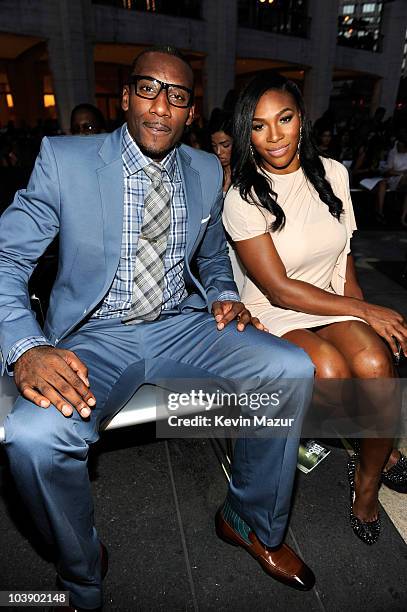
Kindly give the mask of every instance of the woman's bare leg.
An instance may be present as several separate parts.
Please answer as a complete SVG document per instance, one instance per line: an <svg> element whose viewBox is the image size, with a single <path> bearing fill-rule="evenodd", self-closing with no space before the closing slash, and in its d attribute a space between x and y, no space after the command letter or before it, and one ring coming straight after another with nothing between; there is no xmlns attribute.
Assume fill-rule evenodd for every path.
<svg viewBox="0 0 407 612"><path fill-rule="evenodd" d="M374 418L380 421L383 415L383 431L390 429L397 421L398 404L396 374L392 361L391 353L379 336L366 323L355 321L347 321L326 326L317 332L320 337L330 342L344 356L354 378L360 379L360 391L365 395L364 402L368 401L373 411ZM399 454L397 450L392 452L393 438L385 437L361 438L360 462L356 473L355 484L357 495L354 505L354 514L364 521L371 521L378 517L378 490L381 473L385 467L389 467L398 461ZM382 379L382 385L378 380L372 383L364 382L370 379ZM394 400L389 402L389 397Z"/></svg>
<svg viewBox="0 0 407 612"><path fill-rule="evenodd" d="M316 369L316 379L320 380L329 380L330 384L316 384L314 388L313 401L313 407L323 408L324 411L329 410L331 416L334 415L340 418L344 415L343 407L347 400L343 396L344 386L341 381L352 378L352 374L343 356L330 342L323 339L312 330L300 329L286 333L283 337L293 343L305 350L313 362ZM335 386L335 391L331 391L333 386Z"/></svg>

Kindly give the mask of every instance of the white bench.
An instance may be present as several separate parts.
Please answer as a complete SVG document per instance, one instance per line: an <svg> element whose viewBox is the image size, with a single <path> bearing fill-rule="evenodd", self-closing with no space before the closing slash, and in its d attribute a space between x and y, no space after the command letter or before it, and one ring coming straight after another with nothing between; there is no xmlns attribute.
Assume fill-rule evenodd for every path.
<svg viewBox="0 0 407 612"><path fill-rule="evenodd" d="M127 403L113 418L108 424L104 426L104 430L108 430L145 423L157 421L157 394L155 385L144 384L137 391ZM16 387L12 378L7 375L0 376L0 444L4 441L5 432L4 429L4 423L6 418L13 406L18 394ZM230 248L230 256L236 282L239 288L243 288L244 274L243 269L238 261L232 248Z"/></svg>

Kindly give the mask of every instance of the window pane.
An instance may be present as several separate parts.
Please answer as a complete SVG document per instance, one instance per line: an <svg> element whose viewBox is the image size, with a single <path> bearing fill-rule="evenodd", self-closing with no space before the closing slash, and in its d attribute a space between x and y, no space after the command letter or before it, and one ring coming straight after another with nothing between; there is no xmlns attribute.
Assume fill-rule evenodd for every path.
<svg viewBox="0 0 407 612"><path fill-rule="evenodd" d="M342 10L342 14L345 15L349 15L354 13L355 11L355 5L351 4L347 5L343 5Z"/></svg>
<svg viewBox="0 0 407 612"><path fill-rule="evenodd" d="M365 13L370 13L375 12L376 7L376 3L367 3L362 5L362 12Z"/></svg>

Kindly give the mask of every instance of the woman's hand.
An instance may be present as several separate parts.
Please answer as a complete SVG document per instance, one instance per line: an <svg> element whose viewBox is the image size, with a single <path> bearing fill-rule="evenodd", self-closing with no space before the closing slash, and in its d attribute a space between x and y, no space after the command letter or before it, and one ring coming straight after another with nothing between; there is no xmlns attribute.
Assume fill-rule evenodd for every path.
<svg viewBox="0 0 407 612"><path fill-rule="evenodd" d="M363 309L362 314L359 316L366 321L378 334L386 340L394 354L399 354L399 349L394 339L397 339L405 356L407 356L407 324L403 316L399 313L389 308L364 302L361 305Z"/></svg>

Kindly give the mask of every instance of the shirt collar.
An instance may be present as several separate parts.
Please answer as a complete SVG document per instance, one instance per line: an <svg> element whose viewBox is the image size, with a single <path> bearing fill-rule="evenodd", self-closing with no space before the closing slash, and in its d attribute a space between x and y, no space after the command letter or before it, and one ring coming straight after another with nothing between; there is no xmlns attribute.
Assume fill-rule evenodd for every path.
<svg viewBox="0 0 407 612"><path fill-rule="evenodd" d="M124 172L126 176L130 176L142 170L154 161L142 153L139 147L130 134L126 123L124 124L122 132L122 156L124 168ZM174 180L177 161L176 160L176 148L173 148L159 164L167 175L170 180Z"/></svg>

